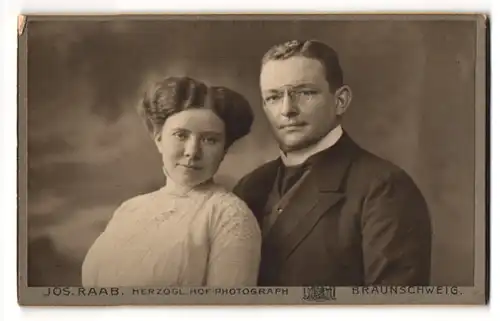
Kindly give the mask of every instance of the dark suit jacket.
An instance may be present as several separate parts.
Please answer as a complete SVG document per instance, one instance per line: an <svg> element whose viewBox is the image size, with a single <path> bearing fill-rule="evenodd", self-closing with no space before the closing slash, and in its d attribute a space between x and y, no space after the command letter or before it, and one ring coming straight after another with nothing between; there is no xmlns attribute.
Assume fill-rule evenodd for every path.
<svg viewBox="0 0 500 321"><path fill-rule="evenodd" d="M431 252L431 226L429 212L424 198L410 177L401 169L361 148L345 132L336 145L317 155L310 173L298 190L292 200L279 216L269 233L263 241L259 286L304 286L323 285L340 286L373 285L429 285ZM234 192L247 203L262 225L263 209L279 168L281 161L277 159L263 165L244 177L235 187Z"/></svg>

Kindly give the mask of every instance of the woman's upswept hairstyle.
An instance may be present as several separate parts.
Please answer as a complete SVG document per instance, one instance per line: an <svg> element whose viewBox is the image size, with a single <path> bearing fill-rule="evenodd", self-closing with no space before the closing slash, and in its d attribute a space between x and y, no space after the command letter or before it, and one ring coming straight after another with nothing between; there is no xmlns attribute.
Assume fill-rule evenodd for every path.
<svg viewBox="0 0 500 321"><path fill-rule="evenodd" d="M235 91L223 86L208 86L204 83L198 80L188 77L167 77L153 84L145 93L142 102L139 107L139 113L144 120L147 128L151 135L155 136L161 133L164 123L169 116L188 109L203 108L207 108L213 111L225 124L226 138L226 148L228 148L236 141L249 133L254 119L253 111L249 103L245 97Z"/></svg>

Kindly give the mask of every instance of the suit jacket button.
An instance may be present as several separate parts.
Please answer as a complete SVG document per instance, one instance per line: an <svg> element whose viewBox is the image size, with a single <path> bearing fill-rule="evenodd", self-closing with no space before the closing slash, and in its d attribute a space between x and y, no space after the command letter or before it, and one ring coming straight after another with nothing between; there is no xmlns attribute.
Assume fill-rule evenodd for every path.
<svg viewBox="0 0 500 321"><path fill-rule="evenodd" d="M284 210L282 208L278 208L277 211L279 213L280 213Z"/></svg>

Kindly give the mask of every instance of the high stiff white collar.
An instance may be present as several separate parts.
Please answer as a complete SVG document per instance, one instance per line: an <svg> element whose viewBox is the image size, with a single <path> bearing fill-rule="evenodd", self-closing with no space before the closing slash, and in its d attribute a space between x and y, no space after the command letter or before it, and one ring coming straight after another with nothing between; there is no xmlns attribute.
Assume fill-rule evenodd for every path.
<svg viewBox="0 0 500 321"><path fill-rule="evenodd" d="M336 144L344 132L340 124L324 137L316 143L303 149L286 153L280 150L280 156L285 166L297 166L302 164L308 159L312 156L331 147Z"/></svg>

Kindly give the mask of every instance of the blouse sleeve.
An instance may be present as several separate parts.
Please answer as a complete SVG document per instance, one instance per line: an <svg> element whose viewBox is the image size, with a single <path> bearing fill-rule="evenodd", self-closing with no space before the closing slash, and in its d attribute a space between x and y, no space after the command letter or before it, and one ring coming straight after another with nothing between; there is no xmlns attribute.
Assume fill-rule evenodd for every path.
<svg viewBox="0 0 500 321"><path fill-rule="evenodd" d="M120 218L130 209L130 201L127 201L118 207L113 214L105 229L94 242L88 251L84 259L81 270L81 282L83 287L94 287L99 286L98 281L98 273L100 266L101 259L109 255L109 251L104 249L104 246L108 244L113 235L113 232L115 225L119 224Z"/></svg>
<svg viewBox="0 0 500 321"><path fill-rule="evenodd" d="M256 286L257 280L260 262L261 248L261 232L259 226L255 217L248 207L240 200L235 196L229 201L225 201L217 206L219 214L214 217L211 228L211 244L207 276L207 286Z"/></svg>

